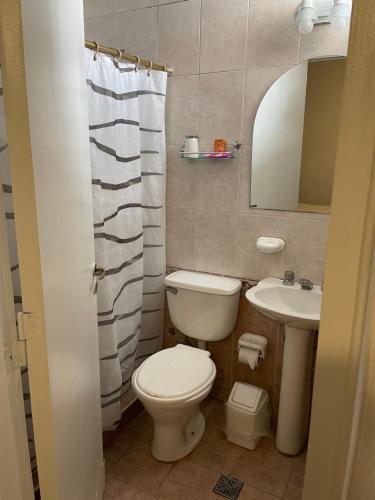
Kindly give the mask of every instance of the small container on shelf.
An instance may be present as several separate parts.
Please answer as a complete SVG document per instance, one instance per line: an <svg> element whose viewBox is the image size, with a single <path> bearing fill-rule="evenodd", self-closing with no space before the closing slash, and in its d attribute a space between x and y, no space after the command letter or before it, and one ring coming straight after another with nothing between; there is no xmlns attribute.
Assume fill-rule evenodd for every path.
<svg viewBox="0 0 375 500"><path fill-rule="evenodd" d="M225 140L223 139L215 139L214 144L214 152L219 152L223 153L226 151L226 147L227 145Z"/></svg>
<svg viewBox="0 0 375 500"><path fill-rule="evenodd" d="M199 140L198 136L194 135L187 135L189 136L185 136L184 147L184 151L189 154L190 154L190 158L198 158L199 154Z"/></svg>

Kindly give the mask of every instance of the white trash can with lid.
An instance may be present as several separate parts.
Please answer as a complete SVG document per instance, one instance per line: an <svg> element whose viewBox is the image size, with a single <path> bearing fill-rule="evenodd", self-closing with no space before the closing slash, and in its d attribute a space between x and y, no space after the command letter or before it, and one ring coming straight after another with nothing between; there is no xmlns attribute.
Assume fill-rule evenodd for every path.
<svg viewBox="0 0 375 500"><path fill-rule="evenodd" d="M226 418L224 431L228 440L238 445L251 450L255 449L261 437L267 435L269 431L271 423L271 407L269 395L266 390L241 382L235 382L228 400L225 405L225 413Z"/></svg>

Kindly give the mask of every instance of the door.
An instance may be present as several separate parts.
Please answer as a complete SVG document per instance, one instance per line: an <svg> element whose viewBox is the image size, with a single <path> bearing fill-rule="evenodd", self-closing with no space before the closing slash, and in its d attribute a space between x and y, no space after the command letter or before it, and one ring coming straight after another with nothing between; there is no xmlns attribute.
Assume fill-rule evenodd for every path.
<svg viewBox="0 0 375 500"><path fill-rule="evenodd" d="M42 500L94 500L101 497L103 486L98 339L96 316L96 301L93 291L94 244L88 130L88 116L83 59L84 42L82 2L51 0L0 0L1 55L8 137L23 307L27 314L23 322L26 345L35 443Z"/></svg>

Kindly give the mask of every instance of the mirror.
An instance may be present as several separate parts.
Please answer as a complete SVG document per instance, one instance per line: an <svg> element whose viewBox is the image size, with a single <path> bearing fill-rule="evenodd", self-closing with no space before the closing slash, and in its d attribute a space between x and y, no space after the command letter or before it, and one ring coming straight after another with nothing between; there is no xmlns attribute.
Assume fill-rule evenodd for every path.
<svg viewBox="0 0 375 500"><path fill-rule="evenodd" d="M346 58L316 59L296 65L281 76L270 88L259 105L254 125L252 158L250 207L256 208L328 213L330 209L339 120Z"/></svg>

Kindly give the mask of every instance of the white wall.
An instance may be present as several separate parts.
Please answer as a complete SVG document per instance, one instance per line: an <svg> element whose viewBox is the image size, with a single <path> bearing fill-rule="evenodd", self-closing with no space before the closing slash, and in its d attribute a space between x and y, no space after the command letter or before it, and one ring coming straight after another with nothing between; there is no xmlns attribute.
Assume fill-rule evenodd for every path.
<svg viewBox="0 0 375 500"><path fill-rule="evenodd" d="M251 205L260 208L286 210L298 210L300 175L303 138L308 63L304 62L294 67L282 75L269 89L259 106L254 125L251 183Z"/></svg>

